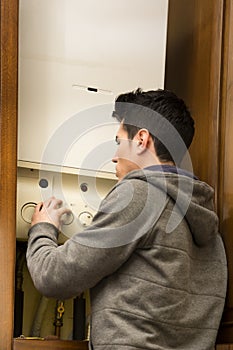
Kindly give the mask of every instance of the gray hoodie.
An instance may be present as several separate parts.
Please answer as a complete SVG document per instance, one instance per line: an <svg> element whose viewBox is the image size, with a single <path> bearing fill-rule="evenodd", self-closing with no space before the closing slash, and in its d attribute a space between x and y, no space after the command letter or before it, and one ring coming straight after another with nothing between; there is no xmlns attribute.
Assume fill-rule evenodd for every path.
<svg viewBox="0 0 233 350"><path fill-rule="evenodd" d="M60 247L57 242L58 230L49 223L36 224L30 229L27 254L28 267L36 288L44 295L63 299L75 296L86 289L90 289L92 317L91 322L91 342L94 350L130 350L135 349L152 350L213 350L225 300L227 281L227 267L224 247L218 231L218 219L213 208L213 189L205 183L184 174L178 174L168 171L156 171L147 169L143 171L134 171L130 173L112 189L102 202L91 226L81 233L76 234Z"/></svg>

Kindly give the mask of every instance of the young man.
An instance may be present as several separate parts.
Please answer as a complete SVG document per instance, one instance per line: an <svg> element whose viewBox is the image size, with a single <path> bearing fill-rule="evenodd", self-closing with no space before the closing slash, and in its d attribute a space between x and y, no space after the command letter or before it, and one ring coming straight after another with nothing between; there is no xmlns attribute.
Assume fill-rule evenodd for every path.
<svg viewBox="0 0 233 350"><path fill-rule="evenodd" d="M213 350L225 300L227 277L227 271L224 247L218 231L218 220L213 207L213 189L190 173L177 167L191 144L194 132L194 122L183 101L169 91L161 90L144 92L139 89L133 92L121 95L116 99L114 115L120 123L116 138L118 149L113 159L116 164L116 174L119 181L102 202L92 224L84 232L76 234L63 245L58 247L57 240L61 216L68 210L61 207L61 201L53 198L37 205L29 234L27 257L28 267L35 285L44 295L63 299L73 297L90 287L92 317L90 348L96 350L130 350L135 349L152 350Z"/></svg>

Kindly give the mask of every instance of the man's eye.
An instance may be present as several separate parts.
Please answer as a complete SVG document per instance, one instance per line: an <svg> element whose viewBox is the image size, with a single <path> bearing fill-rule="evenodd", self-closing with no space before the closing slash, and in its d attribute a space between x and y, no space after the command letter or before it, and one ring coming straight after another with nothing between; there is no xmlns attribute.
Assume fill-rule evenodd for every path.
<svg viewBox="0 0 233 350"><path fill-rule="evenodd" d="M118 139L115 140L116 144L116 145L120 145L120 140Z"/></svg>

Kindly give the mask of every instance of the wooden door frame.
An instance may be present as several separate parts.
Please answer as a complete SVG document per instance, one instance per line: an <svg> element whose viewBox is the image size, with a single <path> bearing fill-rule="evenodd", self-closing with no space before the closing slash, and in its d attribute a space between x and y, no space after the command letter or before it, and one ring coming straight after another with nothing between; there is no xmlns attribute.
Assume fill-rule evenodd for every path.
<svg viewBox="0 0 233 350"><path fill-rule="evenodd" d="M14 293L15 259L16 225L16 189L17 167L17 117L18 73L18 0L1 0L0 15L0 45L1 49L0 58L0 154L0 274L1 278L0 297L0 350L8 350L12 349L13 331Z"/></svg>
<svg viewBox="0 0 233 350"><path fill-rule="evenodd" d="M229 343L233 343L233 259L232 255L233 249L233 202L232 189L233 191L232 180L233 171L232 164L232 138L233 124L232 119L233 97L233 59L232 61L233 53L233 21L233 0L225 0L224 3L225 6L223 39L222 62L221 89L220 109L221 107L220 132L220 139L219 156L220 160L219 177L218 206L218 210L220 221L220 230L223 235L227 255L228 265L228 286L227 297L223 319L222 326L219 333L219 341Z"/></svg>

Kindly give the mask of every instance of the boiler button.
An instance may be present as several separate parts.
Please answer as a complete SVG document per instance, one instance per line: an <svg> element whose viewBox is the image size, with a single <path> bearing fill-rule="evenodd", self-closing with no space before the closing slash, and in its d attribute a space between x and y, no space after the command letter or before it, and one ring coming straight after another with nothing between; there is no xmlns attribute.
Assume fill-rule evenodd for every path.
<svg viewBox="0 0 233 350"><path fill-rule="evenodd" d="M68 213L63 214L61 220L62 218L62 224L66 225L70 225L73 221L74 220L74 216L72 212Z"/></svg>
<svg viewBox="0 0 233 350"><path fill-rule="evenodd" d="M86 227L87 225L88 227L91 223L93 218L93 215L89 212L85 211L81 213L80 214L78 218L81 224Z"/></svg>
<svg viewBox="0 0 233 350"><path fill-rule="evenodd" d="M36 205L37 204L33 202L29 202L27 203L26 203L22 206L21 211L21 216L24 221L30 224L31 222L32 216L34 212Z"/></svg>

